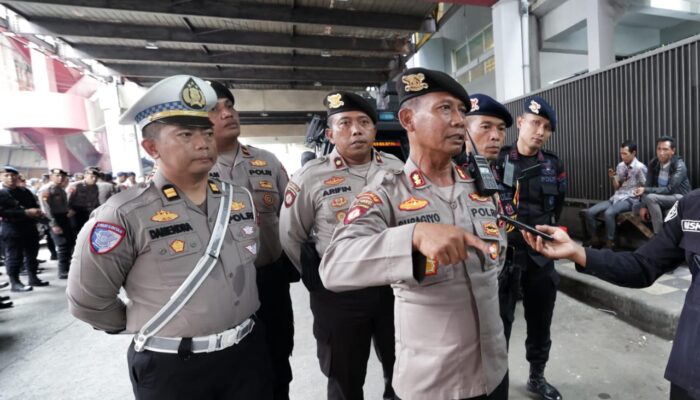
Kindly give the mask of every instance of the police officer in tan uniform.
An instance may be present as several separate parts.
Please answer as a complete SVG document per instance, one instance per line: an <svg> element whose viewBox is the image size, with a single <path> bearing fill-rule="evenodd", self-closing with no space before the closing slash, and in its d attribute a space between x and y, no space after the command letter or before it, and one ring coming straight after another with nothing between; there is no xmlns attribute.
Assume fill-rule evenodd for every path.
<svg viewBox="0 0 700 400"><path fill-rule="evenodd" d="M71 214L68 205L67 196L64 186L67 176L67 172L59 168L52 168L49 176L50 182L41 187L38 192L38 196L41 207L49 220L50 234L56 246L58 262L58 279L66 279L68 276L70 261L75 241L75 234L70 220Z"/></svg>
<svg viewBox="0 0 700 400"><path fill-rule="evenodd" d="M497 207L492 198L480 195L472 178L450 160L463 148L465 137L465 116L470 107L469 96L460 84L445 73L415 67L402 74L399 82L400 122L407 131L410 144L410 154L404 168L386 173L383 178L357 197L326 251L320 268L322 281L331 291L351 290L366 286L391 284L396 298L395 309L397 351L393 386L399 396L405 400L506 399L508 386L506 344L499 312L497 275L503 263L506 237L496 218Z"/></svg>
<svg viewBox="0 0 700 400"><path fill-rule="evenodd" d="M298 273L282 250L279 239L279 212L288 179L286 171L280 162L271 152L242 144L238 140L240 133L240 124L239 115L235 108L235 98L229 89L219 82L213 81L209 83L217 94L217 104L210 114L219 155L217 163L210 171L210 175L247 188L252 194L259 215L260 247L255 263L257 270L258 289L261 305L256 315L265 323L268 346L275 375L274 392L274 400L284 400L289 398L289 383L292 379L292 373L289 361L293 348L294 329L292 304L289 292L289 282L300 280Z"/></svg>
<svg viewBox="0 0 700 400"><path fill-rule="evenodd" d="M402 163L393 156L372 149L376 131L376 112L368 102L356 94L347 92L331 92L324 100L328 116L327 138L336 146L330 154L310 161L292 178L285 193L285 203L280 216L280 234L282 245L293 262L302 272L302 279L310 291L311 307L314 317L314 335L316 339L321 370L328 378L328 399L362 399L366 368L372 340L383 367L385 382L384 399L394 398L391 380L394 361L393 298L390 287L357 288L352 292L334 293L324 288L318 276L318 266L322 255L329 243L335 227L345 218L347 210L355 195L375 177L388 169L401 168Z"/></svg>
<svg viewBox="0 0 700 400"><path fill-rule="evenodd" d="M83 179L79 181L70 184L66 190L69 208L73 211L72 221L76 234L80 231L89 218L91 212L99 206L99 192L97 184L97 180L100 173L99 167L89 167L85 169Z"/></svg>
<svg viewBox="0 0 700 400"><path fill-rule="evenodd" d="M121 123L136 122L143 132L142 148L158 163L158 171L148 184L113 196L94 213L78 237L67 288L70 313L98 329L111 333L136 333L128 352L129 371L136 399L202 398L271 399L270 369L262 326L253 315L259 306L254 261L259 249L256 211L249 190L207 177L216 160L217 152L208 112L216 103L216 95L206 82L196 77L179 75L162 80L151 88L121 119ZM125 289L128 302L117 296L121 287Z"/></svg>

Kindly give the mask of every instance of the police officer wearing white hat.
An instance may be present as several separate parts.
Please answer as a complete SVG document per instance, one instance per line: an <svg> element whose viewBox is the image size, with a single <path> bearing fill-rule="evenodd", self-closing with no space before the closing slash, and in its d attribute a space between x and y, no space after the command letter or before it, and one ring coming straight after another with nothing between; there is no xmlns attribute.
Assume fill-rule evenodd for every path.
<svg viewBox="0 0 700 400"><path fill-rule="evenodd" d="M148 184L116 195L95 211L78 236L67 288L70 313L98 329L111 333L136 334L128 352L129 373L136 399L202 398L271 399L270 369L262 326L253 315L259 306L254 263L258 247L256 212L251 195L246 189L207 177L216 160L217 152L208 112L216 102L216 95L207 83L197 77L178 75L160 81L121 117L120 123L136 123L143 132L142 148L158 163L158 171ZM130 299L126 302L117 296L122 286Z"/></svg>

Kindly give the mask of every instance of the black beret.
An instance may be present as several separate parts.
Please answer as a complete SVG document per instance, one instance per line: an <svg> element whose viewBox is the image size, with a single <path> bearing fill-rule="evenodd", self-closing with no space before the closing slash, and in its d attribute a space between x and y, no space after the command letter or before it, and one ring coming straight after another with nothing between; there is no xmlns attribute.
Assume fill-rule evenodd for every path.
<svg viewBox="0 0 700 400"><path fill-rule="evenodd" d="M127 172L118 172L117 175L118 177L122 177L122 176L126 177L128 175Z"/></svg>
<svg viewBox="0 0 700 400"><path fill-rule="evenodd" d="M18 170L13 167L9 166L4 166L0 167L0 173L10 173L19 174Z"/></svg>
<svg viewBox="0 0 700 400"><path fill-rule="evenodd" d="M68 174L65 170L58 168L52 168L51 170L50 168L50 173L56 175L62 175L67 176Z"/></svg>
<svg viewBox="0 0 700 400"><path fill-rule="evenodd" d="M513 122L512 116L504 105L487 95L483 94L474 94L470 96L471 108L468 115L482 115L495 117L500 119L505 122L506 127L510 127Z"/></svg>
<svg viewBox="0 0 700 400"><path fill-rule="evenodd" d="M101 173L101 171L99 167L94 166L90 166L85 168L84 173L89 174L91 174L99 176Z"/></svg>
<svg viewBox="0 0 700 400"><path fill-rule="evenodd" d="M542 98L538 96L531 96L524 101L524 112L529 113L543 117L549 120L553 132L556 130L556 122L557 122L555 110Z"/></svg>
<svg viewBox="0 0 700 400"><path fill-rule="evenodd" d="M216 81L210 81L209 83L216 93L217 99L226 99L230 100L233 105L235 105L235 99L232 93L225 85L220 82Z"/></svg>
<svg viewBox="0 0 700 400"><path fill-rule="evenodd" d="M327 93L324 99L323 103L327 111L327 116L348 111L357 111L364 112L376 125L377 119L376 109L364 98L352 92L338 91Z"/></svg>
<svg viewBox="0 0 700 400"><path fill-rule="evenodd" d="M412 98L433 92L447 92L462 101L469 112L470 104L469 96L465 88L453 78L444 72L422 68L411 68L401 74L397 83L397 88L400 104Z"/></svg>

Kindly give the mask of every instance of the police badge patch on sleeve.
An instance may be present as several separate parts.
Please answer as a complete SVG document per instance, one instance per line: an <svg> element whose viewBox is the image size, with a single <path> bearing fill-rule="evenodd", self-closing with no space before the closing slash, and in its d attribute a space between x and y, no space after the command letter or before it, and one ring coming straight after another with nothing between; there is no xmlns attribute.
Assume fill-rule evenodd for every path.
<svg viewBox="0 0 700 400"><path fill-rule="evenodd" d="M675 218L678 214L677 208L678 206L678 201L676 201L673 206L669 211L667 215L664 220L664 222L667 222Z"/></svg>
<svg viewBox="0 0 700 400"><path fill-rule="evenodd" d="M123 227L106 222L97 222L93 227L90 236L90 247L92 252L96 254L105 254L113 250L120 244L124 237L126 232Z"/></svg>

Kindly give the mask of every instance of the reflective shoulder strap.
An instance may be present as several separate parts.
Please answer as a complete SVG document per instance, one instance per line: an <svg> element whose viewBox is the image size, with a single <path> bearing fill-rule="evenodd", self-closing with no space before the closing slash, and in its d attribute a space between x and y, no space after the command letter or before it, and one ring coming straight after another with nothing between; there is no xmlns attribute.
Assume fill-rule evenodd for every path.
<svg viewBox="0 0 700 400"><path fill-rule="evenodd" d="M153 336L165 326L185 305L201 285L213 269L217 262L221 247L225 238L231 211L230 203L233 196L233 186L221 180L223 195L220 202L216 221L209 242L203 255L199 260L192 271L163 307L147 322L135 336L135 350L140 352L149 337Z"/></svg>

